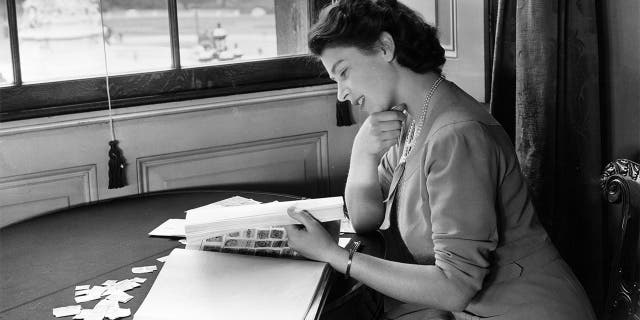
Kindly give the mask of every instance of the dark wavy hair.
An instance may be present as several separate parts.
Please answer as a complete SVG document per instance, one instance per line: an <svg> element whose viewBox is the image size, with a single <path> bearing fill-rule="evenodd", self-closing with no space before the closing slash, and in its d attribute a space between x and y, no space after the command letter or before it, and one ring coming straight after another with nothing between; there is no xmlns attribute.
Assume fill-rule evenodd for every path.
<svg viewBox="0 0 640 320"><path fill-rule="evenodd" d="M344 46L354 46L365 52L371 52L376 48L381 32L386 31L392 36L395 44L395 57L400 65L404 66L417 73L426 73L431 71L442 74L442 67L445 62L444 50L439 42L436 29L425 22L422 17L413 10L395 0L340 0L335 3L324 8L321 12L318 22L313 25L308 36L308 44L310 51L318 57L326 48Z"/></svg>

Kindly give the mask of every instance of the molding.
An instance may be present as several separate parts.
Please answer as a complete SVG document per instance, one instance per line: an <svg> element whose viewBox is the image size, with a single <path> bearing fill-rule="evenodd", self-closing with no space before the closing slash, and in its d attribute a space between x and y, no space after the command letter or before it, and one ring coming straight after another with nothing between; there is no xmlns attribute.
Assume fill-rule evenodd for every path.
<svg viewBox="0 0 640 320"><path fill-rule="evenodd" d="M458 58L457 45L457 18L458 14L457 5L457 0L440 0L436 3L441 4L444 2L447 7L447 12L449 13L449 17L450 25L446 27L450 29L450 38L445 41L441 41L441 43L447 42L442 45L445 50L445 58ZM437 23L438 29L442 28L439 21ZM436 12L439 12L439 9L436 9Z"/></svg>
<svg viewBox="0 0 640 320"><path fill-rule="evenodd" d="M34 204L42 202L49 202L57 200L63 200L67 206L71 206L71 200L69 196L65 195L66 196L61 196L46 198L36 199L15 204L0 205L0 208L13 207L13 206L28 205Z"/></svg>
<svg viewBox="0 0 640 320"><path fill-rule="evenodd" d="M98 200L97 179L97 166L94 164L89 165L44 171L40 172L6 177L0 178L0 191L14 188L30 186L36 186L40 184L66 180L77 178L81 178L83 185L84 202L89 202ZM34 199L30 201L36 201L41 199ZM9 204L2 204L3 206Z"/></svg>
<svg viewBox="0 0 640 320"><path fill-rule="evenodd" d="M98 200L96 164L81 166L6 177L0 178L0 224L0 228L7 225L30 218L55 210L78 204L92 202Z"/></svg>
<svg viewBox="0 0 640 320"><path fill-rule="evenodd" d="M269 139L235 144L198 149L139 158L136 160L137 174L139 192L143 193L157 190L151 186L150 176L151 177L150 171L154 169L175 164L186 164L203 160L247 154L255 153L263 151L269 151L300 146L310 146L315 149L315 153L317 157L317 162L309 164L305 163L305 167L311 166L315 166L314 171L318 177L318 189L322 192L327 192L329 187L328 156L328 152L327 131ZM230 168L230 171L235 171L249 168L251 167L244 167L240 168ZM217 174L227 172L228 170L221 170L210 173ZM175 181L192 178L192 177L176 178ZM206 176L207 172L201 172L200 176Z"/></svg>
<svg viewBox="0 0 640 320"><path fill-rule="evenodd" d="M335 84L268 91L212 98L192 100L168 103L146 105L112 110L112 120L117 121L130 120L153 117L233 107L239 107L272 102L331 95L335 95L337 88ZM108 111L99 111L66 115L52 117L23 120L0 123L0 137L25 133L96 124L109 124L109 118Z"/></svg>
<svg viewBox="0 0 640 320"><path fill-rule="evenodd" d="M14 223L32 218L48 211L65 208L69 208L72 204L70 196L61 196L48 198L44 198L31 201L27 201L22 203L5 205L0 206L0 224L0 228ZM49 210L40 210L43 208L49 208Z"/></svg>

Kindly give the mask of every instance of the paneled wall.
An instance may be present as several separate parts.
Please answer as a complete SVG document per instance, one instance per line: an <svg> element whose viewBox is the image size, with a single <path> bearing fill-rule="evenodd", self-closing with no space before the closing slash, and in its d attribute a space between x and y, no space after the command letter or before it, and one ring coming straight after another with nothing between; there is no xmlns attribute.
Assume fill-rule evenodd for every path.
<svg viewBox="0 0 640 320"><path fill-rule="evenodd" d="M110 136L107 111L4 123L0 124L0 226L52 210L85 202L146 192L197 186L215 186L221 188L248 189L293 193L304 196L338 195L343 191L351 145L358 126L337 127L335 116L335 84L327 86L293 89L114 110L115 133L127 162L126 172L129 185L119 189L108 189L108 143ZM363 119L364 115L355 110L356 118Z"/></svg>

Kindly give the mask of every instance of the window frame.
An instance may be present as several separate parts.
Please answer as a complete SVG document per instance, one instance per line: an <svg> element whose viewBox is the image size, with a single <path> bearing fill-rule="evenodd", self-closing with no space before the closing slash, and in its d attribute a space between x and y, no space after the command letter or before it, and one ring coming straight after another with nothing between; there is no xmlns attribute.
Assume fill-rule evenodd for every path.
<svg viewBox="0 0 640 320"><path fill-rule="evenodd" d="M322 65L317 59L308 54L278 57L262 60L197 67L182 68L180 62L177 11L177 0L167 0L172 63L171 69L109 76L109 89L112 101L112 108L122 108L142 105L238 94L317 85L332 83ZM16 9L16 0L6 0L14 84L0 87L0 122L102 110L107 109L106 77L97 77L28 84L23 84L21 76ZM308 25L316 21L321 8L329 4L332 0L308 0Z"/></svg>

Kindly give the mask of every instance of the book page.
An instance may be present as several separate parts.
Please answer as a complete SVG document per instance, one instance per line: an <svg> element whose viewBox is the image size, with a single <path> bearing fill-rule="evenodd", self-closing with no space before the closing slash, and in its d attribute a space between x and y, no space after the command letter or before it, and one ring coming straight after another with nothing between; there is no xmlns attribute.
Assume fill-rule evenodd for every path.
<svg viewBox="0 0 640 320"><path fill-rule="evenodd" d="M192 319L226 319L243 320L268 319L297 320L304 319L310 312L314 313L318 310L310 310L311 306L317 309L319 304L314 301L321 297L325 289L329 271L328 264L314 261L270 258L192 250L174 249L165 263L149 293L134 316L135 320Z"/></svg>

